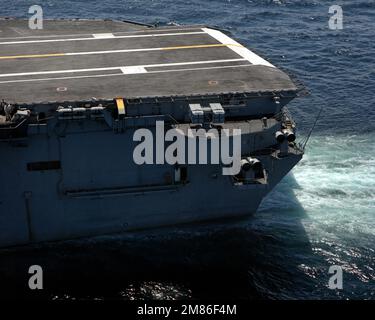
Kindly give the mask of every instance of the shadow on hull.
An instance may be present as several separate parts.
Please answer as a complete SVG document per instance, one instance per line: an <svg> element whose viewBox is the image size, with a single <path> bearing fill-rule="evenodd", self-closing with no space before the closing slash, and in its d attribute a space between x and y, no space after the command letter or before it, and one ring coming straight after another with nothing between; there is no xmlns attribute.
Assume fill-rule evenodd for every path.
<svg viewBox="0 0 375 320"><path fill-rule="evenodd" d="M289 174L264 202L255 216L230 221L219 221L209 224L197 224L135 233L122 236L109 236L86 240L71 241L55 244L40 245L25 249L9 249L1 251L0 274L1 298L44 299L192 299L269 299L312 298L317 277L308 270L306 260L313 256L312 248L301 221L306 215L302 207L295 196L294 191L298 186L293 176ZM31 265L41 265L44 272L44 289L35 291L28 290L28 270Z"/></svg>

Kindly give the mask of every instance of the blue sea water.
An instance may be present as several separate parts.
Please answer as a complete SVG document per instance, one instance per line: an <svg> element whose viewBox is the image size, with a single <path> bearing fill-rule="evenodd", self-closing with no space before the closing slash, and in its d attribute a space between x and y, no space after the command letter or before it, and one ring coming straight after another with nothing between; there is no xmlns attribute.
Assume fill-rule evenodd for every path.
<svg viewBox="0 0 375 320"><path fill-rule="evenodd" d="M0 0L0 16L27 17L28 6L41 3L47 18L102 18L134 20L150 24L165 24L169 23L213 25L228 30L241 42L297 76L311 92L310 96L294 100L289 107L298 124L301 138L306 136L319 110L323 106L322 116L307 147L307 154L300 163L265 200L255 216L244 221L220 223L147 232L120 238L106 237L81 244L71 243L44 254L51 260L63 261L49 281L56 286L49 293L52 298L88 298L153 299L206 298L348 299L375 299L375 293L375 19L375 0L328 1L324 0L229 0L191 1L173 0L37 1L16 0L11 2ZM332 30L328 29L329 5L342 5L344 16L344 30ZM342 266L344 271L343 290L329 290L328 285L330 265ZM59 279L68 271L73 274L77 268L85 271L80 280L71 282ZM100 276L96 287L92 282L99 272ZM34 257L35 252L27 251L24 256Z"/></svg>

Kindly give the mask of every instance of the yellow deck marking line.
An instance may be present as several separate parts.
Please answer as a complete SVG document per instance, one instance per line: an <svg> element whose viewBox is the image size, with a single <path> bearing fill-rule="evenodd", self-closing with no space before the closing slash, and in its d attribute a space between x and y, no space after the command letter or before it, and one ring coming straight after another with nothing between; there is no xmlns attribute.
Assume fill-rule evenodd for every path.
<svg viewBox="0 0 375 320"><path fill-rule="evenodd" d="M99 51L86 52L66 53L58 53L44 54L24 55L4 56L0 56L0 60L13 59L39 58L59 57L66 56L90 55L97 54L121 53L139 52L154 51L162 51L175 50L190 49L209 48L222 47L235 46L240 47L244 47L239 44L210 44L208 45L199 45L179 46L159 48L134 49L121 50Z"/></svg>

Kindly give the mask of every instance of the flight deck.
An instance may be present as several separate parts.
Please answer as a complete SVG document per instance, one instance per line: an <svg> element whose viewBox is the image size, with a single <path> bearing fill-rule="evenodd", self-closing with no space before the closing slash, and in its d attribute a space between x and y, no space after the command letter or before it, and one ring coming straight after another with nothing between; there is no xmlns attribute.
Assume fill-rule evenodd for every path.
<svg viewBox="0 0 375 320"><path fill-rule="evenodd" d="M157 28L125 22L107 21L61 20L45 21L43 30L33 30L29 29L27 20L0 20L0 98L10 103L27 104L66 101L108 100L117 97L138 98L142 97L179 96L192 96L214 94L298 91L289 76L221 31L203 26L174 26Z"/></svg>

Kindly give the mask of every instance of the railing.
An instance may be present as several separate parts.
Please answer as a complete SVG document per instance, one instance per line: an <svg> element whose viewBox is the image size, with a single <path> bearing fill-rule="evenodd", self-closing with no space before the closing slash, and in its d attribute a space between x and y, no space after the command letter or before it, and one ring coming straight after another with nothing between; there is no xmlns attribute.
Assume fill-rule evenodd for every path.
<svg viewBox="0 0 375 320"><path fill-rule="evenodd" d="M284 123L288 123L289 122L294 128L296 125L296 124L290 112L287 107L283 107L281 111L273 117L278 121L280 121Z"/></svg>
<svg viewBox="0 0 375 320"><path fill-rule="evenodd" d="M9 139L23 137L27 136L27 128L26 124L28 120L28 118L24 119L18 123L9 122L1 127L0 128L0 139Z"/></svg>

